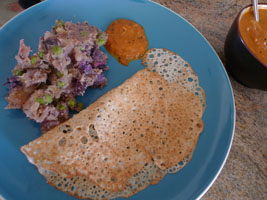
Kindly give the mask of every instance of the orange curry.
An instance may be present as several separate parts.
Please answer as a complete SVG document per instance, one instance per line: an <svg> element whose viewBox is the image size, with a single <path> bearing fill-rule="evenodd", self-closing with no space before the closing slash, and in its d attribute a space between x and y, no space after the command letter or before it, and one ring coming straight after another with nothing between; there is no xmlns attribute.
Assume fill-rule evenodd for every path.
<svg viewBox="0 0 267 200"><path fill-rule="evenodd" d="M108 39L108 40L105 46L108 51L113 56L122 64L127 66L131 61L141 58L145 53L147 51L148 45L147 37L146 36L143 27L133 21L124 19L119 19L111 23L107 29Z"/></svg>
<svg viewBox="0 0 267 200"><path fill-rule="evenodd" d="M267 66L267 8L263 9L262 8L261 10L259 6L259 23L255 21L254 16L252 8L247 9L241 17L239 23L239 28L241 36L246 45L251 51L263 64Z"/></svg>

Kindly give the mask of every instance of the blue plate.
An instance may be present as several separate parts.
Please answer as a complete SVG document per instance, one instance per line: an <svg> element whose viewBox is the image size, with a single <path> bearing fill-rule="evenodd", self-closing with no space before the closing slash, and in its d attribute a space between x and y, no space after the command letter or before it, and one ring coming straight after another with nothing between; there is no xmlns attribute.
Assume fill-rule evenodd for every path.
<svg viewBox="0 0 267 200"><path fill-rule="evenodd" d="M38 173L36 168L28 162L26 158L20 151L21 146L40 136L39 126L32 121L28 120L21 110L5 110L4 108L7 104L5 97L8 91L7 87L2 86L8 76L11 76L11 70L17 62L14 58L18 51L20 39L24 38L26 45L32 46L33 52L37 50L39 38L54 25L56 19L69 20L74 22L81 21L87 21L103 30L114 20L121 18L134 20L143 26L148 37L149 43L149 48L166 48L177 53L190 63L199 77L200 83L206 93L206 110L203 117L205 128L200 137L191 162L177 174L166 176L159 184L150 186L129 199L151 199L155 200L194 199L200 198L208 189L217 177L225 162L229 152L232 141L235 121L235 109L233 95L229 80L222 64L214 50L203 36L190 24L181 17L169 10L155 3L144 0L103 0L93 1L77 0L73 1L59 0L48 0L33 7L21 13L6 24L0 31L0 72L1 76L0 99L0 194L8 200L26 199L31 200L62 199L69 200L74 198L62 192L47 184L43 177ZM121 65L110 55L108 63L110 69L106 74L109 84L103 89L88 89L84 97L80 98L87 106L108 91L121 83L143 67L140 61L133 62L127 67Z"/></svg>

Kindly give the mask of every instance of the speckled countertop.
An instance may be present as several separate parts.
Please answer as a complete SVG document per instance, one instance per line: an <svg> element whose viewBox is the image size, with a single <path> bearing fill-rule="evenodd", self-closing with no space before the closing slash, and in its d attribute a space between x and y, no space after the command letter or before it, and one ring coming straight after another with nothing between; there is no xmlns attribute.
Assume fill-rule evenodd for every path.
<svg viewBox="0 0 267 200"><path fill-rule="evenodd" d="M267 199L267 92L254 89L250 89L243 86L238 83L230 76L231 83L234 91L236 108L236 126L234 139L230 154L224 167L218 178L208 192L203 196L202 200L224 200L247 199L256 200ZM251 2L248 0L154 0L157 2L169 8L186 19L196 27L208 40L215 49L222 61L224 62L224 57L223 48L226 35L233 21L240 9ZM7 11L7 4L12 2L12 0L0 0L0 25L4 23L16 13L11 13ZM261 2L267 2L266 0Z"/></svg>
<svg viewBox="0 0 267 200"><path fill-rule="evenodd" d="M233 88L235 98L236 110L236 123L235 134L232 147L229 156L223 169L219 176L213 185L201 200L229 200L244 199L258 200L267 199L267 91L262 91L254 89L250 89L243 86L238 83L230 76L231 83ZM204 35L214 48L224 63L224 55L223 48L225 39L228 31L234 19L242 8L251 2L248 0L154 0L157 2L169 8L183 17L191 23ZM258 1L267 3L267 1L262 1Z"/></svg>

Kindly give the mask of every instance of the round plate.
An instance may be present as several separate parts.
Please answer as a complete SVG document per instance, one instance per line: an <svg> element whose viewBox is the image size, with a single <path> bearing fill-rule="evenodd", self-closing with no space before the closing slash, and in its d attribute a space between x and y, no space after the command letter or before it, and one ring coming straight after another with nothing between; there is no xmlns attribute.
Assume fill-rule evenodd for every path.
<svg viewBox="0 0 267 200"><path fill-rule="evenodd" d="M95 25L104 31L112 21L121 18L127 18L135 21L143 26L149 41L149 48L166 48L177 53L191 64L199 78L200 84L206 92L206 108L203 118L205 127L200 137L191 162L179 172L173 175L167 175L159 184L150 186L129 199L149 199L158 200L183 199L183 200L200 198L215 180L223 166L228 155L232 141L235 119L235 111L233 95L229 80L222 64L214 50L203 36L190 24L181 17L169 10L153 2L141 0L106 0L90 1L78 0L74 1L58 0L47 0L19 14L0 29L0 71L1 77L0 100L0 195L9 200L25 199L30 200L63 199L68 200L74 198L62 192L47 184L45 180L38 172L35 166L29 163L20 150L21 146L40 136L41 132L37 123L29 120L21 110L5 110L6 103L5 98L8 92L8 88L2 85L11 74L11 70L16 64L15 56L19 48L19 40L23 38L26 44L32 47L34 53L37 49L39 38L54 25L56 19L75 22L87 21L91 25ZM119 85L137 71L143 67L140 61L134 61L127 67L121 65L109 55L108 65L110 69L106 74L108 85L102 89L88 89L85 95L79 99L88 105L111 89Z"/></svg>

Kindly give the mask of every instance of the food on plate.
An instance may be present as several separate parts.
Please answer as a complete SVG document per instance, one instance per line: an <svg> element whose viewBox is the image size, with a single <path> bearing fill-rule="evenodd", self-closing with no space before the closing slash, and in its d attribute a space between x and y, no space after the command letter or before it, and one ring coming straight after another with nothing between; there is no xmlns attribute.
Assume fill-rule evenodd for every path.
<svg viewBox="0 0 267 200"><path fill-rule="evenodd" d="M10 86L10 90L6 99L8 103L7 109L22 109L29 118L41 124L41 130L45 132L65 121L69 118L69 109L80 111L82 108L82 103L77 103L75 97L78 95L83 95L87 87L103 87L106 83L106 79L103 72L107 70L107 55L100 50L100 46L104 45L107 39L106 33L100 31L97 27L91 26L86 22L82 23L74 23L57 20L56 24L50 32L48 31L40 39L38 49L39 51L30 56L31 48L25 45L23 40L20 41L20 47L16 58L17 64L12 71L12 77L7 79Z"/></svg>
<svg viewBox="0 0 267 200"><path fill-rule="evenodd" d="M203 111L205 108L205 94L204 90L200 87L198 77L194 71L189 63L184 60L177 54L166 49L160 48L153 48L147 51L142 60L142 64L149 68L152 71L158 72L162 76L171 83L175 82L182 86L187 90L195 94L201 100L203 107Z"/></svg>
<svg viewBox="0 0 267 200"><path fill-rule="evenodd" d="M196 95L200 100L202 104L202 112L204 113L206 105L205 98L205 93L203 89L199 84L198 76L194 71L190 64L182 58L177 54L166 49L162 48L152 48L146 52L142 59L142 64L147 67L151 71L156 72L166 79L170 83L176 83L178 84L188 91ZM185 159L174 166L169 168L167 172L171 174L176 173L188 163L191 159L193 150L191 153L189 153Z"/></svg>
<svg viewBox="0 0 267 200"><path fill-rule="evenodd" d="M242 39L247 46L258 59L266 66L267 66L267 8L265 7L259 7L259 18L260 18L259 22L256 22L253 12L253 11L252 7L251 7L241 14L239 22L239 29Z"/></svg>
<svg viewBox="0 0 267 200"><path fill-rule="evenodd" d="M161 170L156 166L154 162L146 163L143 168L137 173L128 180L124 190L120 191L113 192L103 189L99 187L95 184L91 182L89 178L81 176L77 176L73 178L69 178L63 177L58 174L54 172L39 168L39 172L46 178L48 183L56 187L60 190L74 196L78 198L93 199L99 199L103 200L108 199L114 199L120 197L129 197L140 191L144 189L151 184L156 184L166 175L166 170Z"/></svg>
<svg viewBox="0 0 267 200"><path fill-rule="evenodd" d="M174 173L180 170L190 160L198 140L199 135L203 129L202 115L204 111L204 93L201 88L202 95L197 95L191 92L192 82L184 79L183 84L177 80L171 83L167 76L162 77L159 72L148 71L153 67L148 63L144 63L149 67L138 72L120 86L110 91L77 115L46 133L39 138L20 148L31 163L37 166L38 170L47 180L51 184L63 191L80 198L107 199L123 196L128 197L145 188L149 185L158 183L167 173ZM182 70L184 66L178 65L175 69ZM195 87L200 89L196 76ZM173 70L173 74L179 75L179 71ZM181 62L182 58L176 56L177 61ZM194 73L190 67L188 73Z"/></svg>
<svg viewBox="0 0 267 200"><path fill-rule="evenodd" d="M144 55L147 50L148 46L148 41L144 31L144 28L142 26L131 20L123 19L118 19L111 23L108 27L106 31L108 35L108 39L106 44L105 46L109 53L117 59L122 65L126 65L126 66L132 61L140 58Z"/></svg>

